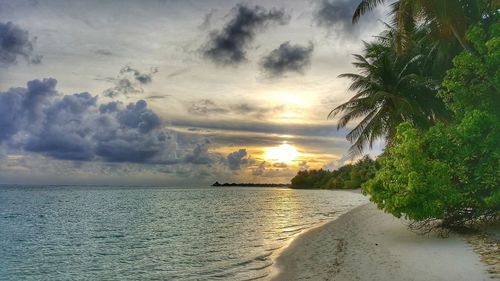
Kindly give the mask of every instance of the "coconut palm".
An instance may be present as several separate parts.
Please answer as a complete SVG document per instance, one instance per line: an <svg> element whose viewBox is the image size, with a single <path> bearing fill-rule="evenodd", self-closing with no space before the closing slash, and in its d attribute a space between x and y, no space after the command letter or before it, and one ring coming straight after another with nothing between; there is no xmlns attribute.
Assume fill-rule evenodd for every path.
<svg viewBox="0 0 500 281"><path fill-rule="evenodd" d="M393 17L393 23L399 31L400 37L398 40L398 52L404 51L406 45L409 41L408 39L414 27L419 23L425 22L432 30L432 37L436 40L451 40L454 38L464 49L469 50L469 46L465 43L465 33L470 25L485 17L488 11L495 11L498 7L498 0L400 0L391 3L391 13ZM383 4L388 1L382 0L362 0L356 9L353 15L353 23L357 22L363 14L374 9L378 6Z"/></svg>
<svg viewBox="0 0 500 281"><path fill-rule="evenodd" d="M384 138L390 146L396 133L396 128L401 122L410 121L418 128L426 128L439 119L445 119L447 115L443 102L436 97L438 81L423 71L432 69L429 65L433 60L428 58L433 52L421 46L430 46L426 44L420 44L414 37L412 41L414 46L406 55L397 56L392 46L397 35L397 30L390 29L378 37L377 41L373 43L365 43L364 55L354 55L355 59L354 66L359 70L358 74L350 73L339 75L352 80L349 90L355 92L354 96L346 102L333 109L328 117L332 118L341 115L337 125L338 129L345 127L352 121L358 121L357 125L347 134L347 139L353 144L349 151L353 155L360 154L367 143L371 148L376 139ZM415 37L426 37L421 34Z"/></svg>

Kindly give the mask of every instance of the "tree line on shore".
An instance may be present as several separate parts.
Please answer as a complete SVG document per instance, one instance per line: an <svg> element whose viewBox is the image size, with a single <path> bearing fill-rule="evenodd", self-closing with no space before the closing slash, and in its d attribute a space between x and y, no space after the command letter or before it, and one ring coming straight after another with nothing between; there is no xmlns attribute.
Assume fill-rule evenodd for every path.
<svg viewBox="0 0 500 281"><path fill-rule="evenodd" d="M314 170L307 170L299 171L297 175L291 180L291 188L300 189L353 189L360 188L361 184L374 177L375 174L378 167L377 163L368 156L365 156L354 164L348 164L332 171L322 169Z"/></svg>
<svg viewBox="0 0 500 281"><path fill-rule="evenodd" d="M416 222L419 227L442 226L449 228L466 226L481 222L498 221L500 212L500 17L500 0L398 0L389 5L391 22L387 23L384 31L369 42L365 42L363 54L355 55L353 64L359 72L340 75L352 81L349 89L354 95L346 102L334 108L329 117L336 119L339 128L356 123L346 138L353 144L349 151L352 156L358 156L377 139L384 139L386 143L385 150L377 160L377 171L361 185L362 189L379 208L398 217L405 217ZM331 172L322 170L299 172L291 184L298 187L343 188L356 186L360 183L352 181L357 165ZM353 23L357 22L364 14L389 1L379 0L362 0L353 16ZM344 183L337 185L336 179Z"/></svg>

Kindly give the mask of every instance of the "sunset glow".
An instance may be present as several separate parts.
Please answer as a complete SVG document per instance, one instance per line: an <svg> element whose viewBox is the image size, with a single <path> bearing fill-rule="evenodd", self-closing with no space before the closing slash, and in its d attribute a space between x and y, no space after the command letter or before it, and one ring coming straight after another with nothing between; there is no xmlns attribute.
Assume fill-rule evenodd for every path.
<svg viewBox="0 0 500 281"><path fill-rule="evenodd" d="M279 146L267 148L265 149L264 158L269 161L284 163L290 163L297 159L301 154L295 147L286 143L284 143L280 145Z"/></svg>
<svg viewBox="0 0 500 281"><path fill-rule="evenodd" d="M135 1L119 0L97 1L60 0L16 1L0 0L0 38L14 43L0 46L0 68L5 67L0 78L0 181L9 183L155 185L211 184L216 181L287 183L299 170L337 167L350 145L345 138L346 130L336 130L336 119L327 119L328 113L337 105L349 99L348 80L335 78L340 74L353 71L349 55L361 52L363 45L359 39L376 35L384 26L374 17L351 28L351 17L330 17L328 1L240 1ZM343 0L336 9L348 11L353 7L351 1Z"/></svg>

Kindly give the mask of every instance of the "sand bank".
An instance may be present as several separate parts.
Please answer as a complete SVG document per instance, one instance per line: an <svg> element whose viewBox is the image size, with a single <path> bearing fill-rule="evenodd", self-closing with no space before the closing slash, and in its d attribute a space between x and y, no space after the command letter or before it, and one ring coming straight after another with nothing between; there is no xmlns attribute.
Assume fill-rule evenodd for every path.
<svg viewBox="0 0 500 281"><path fill-rule="evenodd" d="M440 238L435 235L427 236L418 235L408 230L402 221L384 213L376 208L373 204L369 203L353 210L336 220L310 230L296 238L277 258L275 275L271 280L333 280L337 281L348 280L379 280L383 281L396 280L400 281L409 280L438 280L469 281L492 280L488 275L486 266L481 262L478 255L474 253L471 246L462 238L456 235L452 235L446 239Z"/></svg>

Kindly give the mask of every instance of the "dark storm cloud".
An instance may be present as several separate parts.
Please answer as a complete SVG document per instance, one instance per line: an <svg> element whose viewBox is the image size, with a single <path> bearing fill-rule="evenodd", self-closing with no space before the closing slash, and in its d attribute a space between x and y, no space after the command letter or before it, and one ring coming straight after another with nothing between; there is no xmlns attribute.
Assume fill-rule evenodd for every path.
<svg viewBox="0 0 500 281"><path fill-rule="evenodd" d="M8 139L17 133L23 128L31 125L43 114L42 110L50 98L57 94L55 90L55 86L57 82L55 79L46 79L42 80L35 80L27 82L27 88L12 88L6 92L0 94L0 143Z"/></svg>
<svg viewBox="0 0 500 281"><path fill-rule="evenodd" d="M218 64L225 65L232 65L240 63L246 60L246 50L248 46L254 39L257 32L267 26L268 23L272 22L284 25L289 21L289 16L282 10L272 9L268 11L260 6L250 7L241 4L233 8L234 15L232 19L225 25L223 29L212 33L209 40L203 48L203 55L207 58Z"/></svg>
<svg viewBox="0 0 500 281"><path fill-rule="evenodd" d="M206 142L196 144L192 152L188 154L184 157L184 161L185 163L196 164L212 164L218 162L220 162L220 155L212 154L209 151L210 141L206 140L204 141Z"/></svg>
<svg viewBox="0 0 500 281"><path fill-rule="evenodd" d="M153 75L158 72L157 68L152 68L149 73L145 73L138 70L129 66L124 66L120 71L118 76L115 78L107 78L104 80L114 83L114 87L108 89L103 92L105 96L113 98L122 95L129 96L127 95L134 94L143 93L144 91L142 87L144 85L151 84Z"/></svg>
<svg viewBox="0 0 500 281"><path fill-rule="evenodd" d="M247 153L246 149L240 149L237 151L235 151L227 155L227 161L229 169L234 170L240 170L241 166L242 165L248 163Z"/></svg>
<svg viewBox="0 0 500 281"><path fill-rule="evenodd" d="M26 61L33 64L37 64L41 62L42 56L33 53L34 49L34 43L35 39L30 39L28 31L22 29L16 25L11 22L3 23L0 22L0 66L6 66L18 63L16 58L21 57Z"/></svg>
<svg viewBox="0 0 500 281"><path fill-rule="evenodd" d="M152 111L147 107L147 103L143 100L140 100L135 103L130 103L125 109L118 103L114 102L99 106L99 112L101 113L97 121L100 126L95 130L96 134L94 137L96 140L95 153L107 161L118 162L154 162L161 161L162 154L168 153L169 146L173 141L170 133L162 128L160 118Z"/></svg>
<svg viewBox="0 0 500 281"><path fill-rule="evenodd" d="M228 163L223 155L208 151L211 143L207 138L173 132L164 128L163 122L158 115L148 108L147 101L141 100L125 105L117 101L99 104L98 97L85 92L68 95L61 95L56 90L57 81L54 79L30 80L25 88L12 88L4 92L0 92L0 142L2 149L11 149L17 153L21 151L41 154L54 159L80 161L120 162L169 165L183 164L204 165L220 164L225 167Z"/></svg>
<svg viewBox="0 0 500 281"><path fill-rule="evenodd" d="M88 109L96 105L96 98L87 93L81 93L72 95L64 96L62 100L53 101L44 106L43 111L43 115L38 116L38 120L44 120L40 127L29 129L30 135L24 147L28 151L37 152L57 159L80 160L89 160L93 158L91 138L85 133L86 126L85 113L87 113Z"/></svg>
<svg viewBox="0 0 500 281"><path fill-rule="evenodd" d="M317 25L332 31L336 32L339 37L349 37L353 38L359 35L360 30L372 28L375 26L380 16L379 9L365 15L361 18L360 22L355 25L352 24L352 16L360 1L342 0L322 0L317 7L314 14L314 20Z"/></svg>
<svg viewBox="0 0 500 281"><path fill-rule="evenodd" d="M7 93L2 93L0 96L0 142L8 139L19 131L22 124L16 120L22 118L22 105L24 97L23 89L17 89L12 89Z"/></svg>
<svg viewBox="0 0 500 281"><path fill-rule="evenodd" d="M136 128L142 133L148 133L153 130L160 127L161 123L160 118L153 112L147 108L147 104L144 100L140 100L135 103L131 103L127 106L125 110L119 111L118 110L117 117L121 124L123 124L131 128Z"/></svg>
<svg viewBox="0 0 500 281"><path fill-rule="evenodd" d="M261 117L269 114L273 114L281 112L284 110L284 106L266 107L262 107L254 105L247 103L238 103L225 105L221 105L216 103L212 100L208 99L200 99L202 100L195 101L188 103L187 108L188 112L196 116L200 115L204 116L226 114L230 113L240 115L250 115L256 117Z"/></svg>
<svg viewBox="0 0 500 281"><path fill-rule="evenodd" d="M55 88L57 81L53 79L29 81L26 88L13 88L0 94L0 126L3 128L0 133L0 142L6 143L10 146L45 155L56 159L88 161L94 159L100 159L105 161L116 162L154 163L164 161L166 156L170 154L173 140L170 132L163 129L161 120L154 112L149 109L146 102L141 100L126 106L118 102L112 102L97 106L97 97L87 93L80 93L62 96L57 94Z"/></svg>
<svg viewBox="0 0 500 281"><path fill-rule="evenodd" d="M35 122L43 113L42 110L45 105L49 102L49 98L57 95L55 88L57 80L48 78L50 79L36 80L32 80L27 83L27 91L23 100L23 106L26 111L26 115L31 122Z"/></svg>
<svg viewBox="0 0 500 281"><path fill-rule="evenodd" d="M278 77L283 75L288 72L294 72L302 74L306 68L310 63L314 47L311 42L308 47L297 45L291 45L288 41L280 45L277 49L275 49L262 59L260 65L265 74L270 77Z"/></svg>

